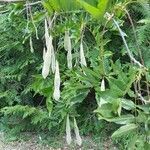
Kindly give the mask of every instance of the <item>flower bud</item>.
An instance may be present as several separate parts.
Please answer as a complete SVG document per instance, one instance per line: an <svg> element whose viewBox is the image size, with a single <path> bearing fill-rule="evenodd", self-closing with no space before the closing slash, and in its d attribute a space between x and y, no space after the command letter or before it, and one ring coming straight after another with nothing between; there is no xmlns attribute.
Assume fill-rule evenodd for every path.
<svg viewBox="0 0 150 150"><path fill-rule="evenodd" d="M30 37L30 50L32 54L34 51L32 39L32 37Z"/></svg>
<svg viewBox="0 0 150 150"><path fill-rule="evenodd" d="M74 117L74 130L76 138L76 141L79 146L83 145L82 144L82 140L79 133L79 129L77 125L76 119Z"/></svg>
<svg viewBox="0 0 150 150"><path fill-rule="evenodd" d="M57 102L60 98L60 79L59 66L57 59L56 62L56 68L55 72L54 85L54 90L53 97Z"/></svg>
<svg viewBox="0 0 150 150"><path fill-rule="evenodd" d="M85 56L84 57L83 44L81 39L80 48L80 62L81 66L87 66Z"/></svg>
<svg viewBox="0 0 150 150"><path fill-rule="evenodd" d="M69 115L67 115L66 124L66 141L68 145L70 145L72 140L71 135L71 131L70 124Z"/></svg>

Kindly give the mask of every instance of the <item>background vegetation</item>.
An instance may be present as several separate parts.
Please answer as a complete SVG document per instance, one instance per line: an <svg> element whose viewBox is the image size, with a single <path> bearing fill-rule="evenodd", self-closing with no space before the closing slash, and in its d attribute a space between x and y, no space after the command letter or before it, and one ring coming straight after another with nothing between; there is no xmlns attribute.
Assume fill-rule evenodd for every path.
<svg viewBox="0 0 150 150"><path fill-rule="evenodd" d="M112 1L102 0L44 0L42 1L27 1L11 3L1 2L0 7L0 89L0 129L4 131L11 140L16 140L20 131L44 131L59 135L65 135L66 121L67 115L69 115L72 129L73 129L73 119L76 117L81 136L100 136L104 132L120 143L120 149L150 149L150 95L149 91L150 77L149 73L150 69L150 4L148 0L110 0ZM53 44L56 57L59 63L61 83L61 96L59 101L54 100L53 96L54 88L54 75L51 70L46 80L41 75L43 63L43 49L45 46L45 37L44 20L50 16L53 21L52 26L49 31L53 38ZM64 47L65 30L68 30L71 38L72 46L72 58L73 68L68 70L67 63L67 52ZM83 37L84 50L87 66L80 65L80 41ZM102 90L102 81L105 85Z"/></svg>

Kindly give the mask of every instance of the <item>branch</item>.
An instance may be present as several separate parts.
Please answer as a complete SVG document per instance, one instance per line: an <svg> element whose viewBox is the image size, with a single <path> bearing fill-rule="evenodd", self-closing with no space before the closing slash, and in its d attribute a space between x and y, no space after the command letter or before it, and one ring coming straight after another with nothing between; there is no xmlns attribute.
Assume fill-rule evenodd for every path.
<svg viewBox="0 0 150 150"><path fill-rule="evenodd" d="M141 68L145 68L140 62L135 59L128 46L125 38L123 34L123 32L119 26L117 22L113 17L113 16L108 13L106 13L106 17L109 19L112 19L114 23L118 29L121 36L124 44L126 48L128 54L131 60L132 61L136 64Z"/></svg>
<svg viewBox="0 0 150 150"><path fill-rule="evenodd" d="M148 100L145 100L143 96L139 93L137 93L141 101L143 101L145 104L150 103L150 100L146 101Z"/></svg>
<svg viewBox="0 0 150 150"><path fill-rule="evenodd" d="M28 5L32 6L33 5L40 4L42 2L40 1L36 1L38 2L29 3L24 6Z"/></svg>

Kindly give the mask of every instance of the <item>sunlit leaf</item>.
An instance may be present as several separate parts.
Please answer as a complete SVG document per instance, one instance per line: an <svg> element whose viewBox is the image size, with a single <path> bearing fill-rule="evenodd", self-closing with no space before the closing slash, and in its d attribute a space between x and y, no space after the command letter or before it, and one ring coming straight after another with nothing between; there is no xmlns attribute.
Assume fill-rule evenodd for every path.
<svg viewBox="0 0 150 150"><path fill-rule="evenodd" d="M120 137L121 136L129 133L134 130L138 128L138 125L134 124L128 124L126 125L125 125L121 127L116 131L112 134L112 138Z"/></svg>

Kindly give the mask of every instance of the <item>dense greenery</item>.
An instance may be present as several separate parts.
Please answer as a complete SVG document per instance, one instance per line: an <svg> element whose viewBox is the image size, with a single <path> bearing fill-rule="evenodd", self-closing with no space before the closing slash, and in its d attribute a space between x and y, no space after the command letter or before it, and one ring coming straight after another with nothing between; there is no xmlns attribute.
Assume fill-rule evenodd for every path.
<svg viewBox="0 0 150 150"><path fill-rule="evenodd" d="M0 4L0 87L0 110L1 120L0 128L14 136L21 131L43 130L65 134L66 119L69 114L71 125L73 129L73 121L75 116L81 135L87 135L91 133L94 135L100 134L106 124L112 126L112 130L116 129L112 135L112 138L122 137L122 149L150 149L150 93L149 89L150 79L150 50L150 5L148 0L110 0L112 1L102 0L44 0L40 2L31 1L5 4L5 2ZM59 64L61 82L60 93L61 96L59 102L53 98L55 73L51 70L46 80L42 77L43 57L43 48L46 47L44 34L45 32L44 20L51 17L52 25L49 29L49 33L53 38L53 44L56 58ZM73 68L68 70L67 63L67 52L64 46L65 31L69 31L72 47L72 60ZM80 55L80 41L83 41L84 52L87 65L81 64Z"/></svg>

